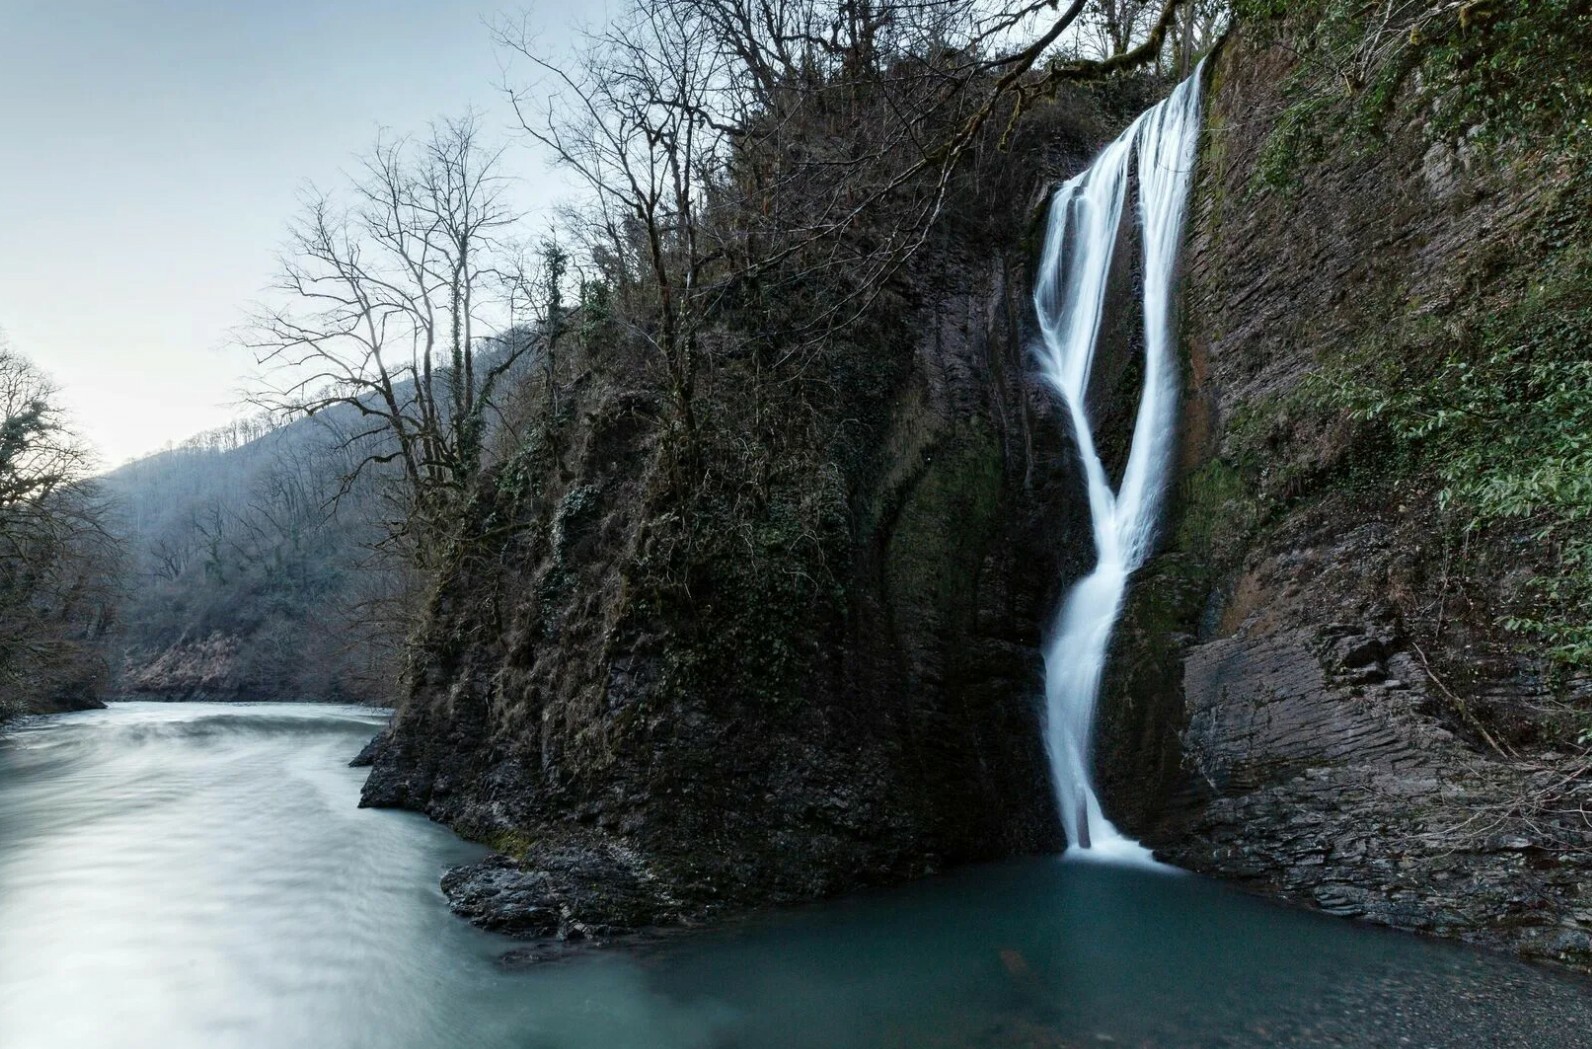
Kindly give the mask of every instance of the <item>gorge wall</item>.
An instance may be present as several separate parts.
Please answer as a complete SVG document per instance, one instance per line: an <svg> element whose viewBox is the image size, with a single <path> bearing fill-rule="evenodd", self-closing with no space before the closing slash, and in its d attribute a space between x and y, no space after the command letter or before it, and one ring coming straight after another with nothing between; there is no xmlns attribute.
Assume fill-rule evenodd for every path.
<svg viewBox="0 0 1592 1049"><path fill-rule="evenodd" d="M992 152L946 206L947 222L869 317L816 354L807 383L760 384L754 360L724 354L707 367L697 399L705 478L683 506L663 447L663 412L645 363L604 345L584 359L563 361L562 424L540 427L493 468L443 580L412 668L413 690L374 755L364 803L417 808L499 848L509 858L449 876L454 906L485 924L531 934L577 935L696 915L734 904L815 898L861 885L896 882L957 863L1061 849L1038 720L1042 699L1040 641L1063 583L1086 569L1088 522L1060 408L1026 357L1032 250L1040 232L1025 225L1056 178L1077 170L1142 107L1146 89L1129 84L1070 96L1028 116L1010 155Z"/></svg>
<svg viewBox="0 0 1592 1049"><path fill-rule="evenodd" d="M445 572L411 668L412 690L376 747L364 803L417 808L505 854L445 880L454 908L483 924L528 935L587 935L909 878L955 863L1060 849L1038 724L1040 643L1063 587L1089 566L1086 511L1058 406L1026 358L1029 281L1043 190L1083 163L1148 100L1077 94L1029 116L1011 154L986 163L903 285L815 363L820 396L764 388L741 361L706 377L704 438L715 481L685 507L671 485L659 401L637 360L564 361L562 414L495 465ZM1182 467L1160 554L1136 578L1111 656L1096 759L1106 813L1169 861L1331 912L1475 941L1580 966L1592 964L1592 905L1581 892L1592 862L1586 679L1534 629L1504 629L1541 611L1540 582L1564 566L1541 513L1471 519L1428 435L1393 422L1408 390L1452 387L1445 370L1502 343L1538 346L1530 325L1585 300L1588 189L1581 144L1508 119L1558 80L1501 92L1487 82L1525 30L1487 4L1448 10L1450 24L1375 26L1354 5L1248 1L1210 72L1206 138L1187 247ZM1137 384L1133 331L1110 331L1091 406L1108 466L1123 456ZM1571 52L1587 42L1573 5L1545 0L1531 6ZM1569 315L1555 332L1589 330Z"/></svg>
<svg viewBox="0 0 1592 1049"><path fill-rule="evenodd" d="M1515 352L1558 369L1585 356L1588 281L1584 250L1589 195L1584 156L1557 128L1526 123L1534 93L1556 98L1560 72L1512 61L1542 44L1531 31L1586 41L1586 18L1545 3L1511 21L1489 9L1425 53L1412 26L1394 26L1382 40L1331 3L1290 5L1288 17L1243 21L1213 67L1207 137L1186 260L1184 452L1178 503L1163 552L1139 578L1115 656L1100 758L1109 807L1171 862L1342 915L1469 940L1581 966L1592 964L1592 826L1586 822L1588 681L1574 663L1554 665L1541 634L1505 628L1508 617L1542 615L1541 582L1573 573L1547 535L1554 507L1491 517L1465 496L1469 474L1542 468L1548 444L1506 452L1502 437L1441 430L1486 415L1478 408L1445 410L1441 401ZM1553 424L1514 368L1486 396L1487 412L1518 412L1508 428ZM1397 36L1395 66L1344 90L1355 60ZM1446 47L1467 60L1445 69ZM1506 63L1513 80L1487 75Z"/></svg>

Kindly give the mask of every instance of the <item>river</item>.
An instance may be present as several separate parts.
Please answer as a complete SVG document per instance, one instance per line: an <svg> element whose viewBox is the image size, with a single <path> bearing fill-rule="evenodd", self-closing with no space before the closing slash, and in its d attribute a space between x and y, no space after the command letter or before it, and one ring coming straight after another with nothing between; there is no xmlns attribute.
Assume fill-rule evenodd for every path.
<svg viewBox="0 0 1592 1049"><path fill-rule="evenodd" d="M7 1049L465 1049L916 1049L926 1047L1592 1046L1592 986L1578 978L1474 951L1272 905L1190 876L1046 859L975 868L899 891L872 893L722 928L515 969L498 961L515 944L478 931L449 915L437 883L443 868L483 854L417 815L356 808L361 773L345 764L382 722L372 711L332 706L120 703L108 709L32 721L0 743L0 1045Z"/></svg>

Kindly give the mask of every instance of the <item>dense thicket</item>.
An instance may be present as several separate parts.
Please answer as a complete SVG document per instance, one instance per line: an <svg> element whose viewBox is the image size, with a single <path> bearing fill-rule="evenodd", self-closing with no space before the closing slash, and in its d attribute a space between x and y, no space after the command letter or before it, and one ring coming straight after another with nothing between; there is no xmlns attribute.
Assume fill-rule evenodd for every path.
<svg viewBox="0 0 1592 1049"><path fill-rule="evenodd" d="M51 381L0 338L0 722L24 711L58 709L93 704L105 678L105 667L96 644L106 624L109 588L117 565L101 527L102 509L96 488L87 479L89 459L83 446L67 427Z"/></svg>

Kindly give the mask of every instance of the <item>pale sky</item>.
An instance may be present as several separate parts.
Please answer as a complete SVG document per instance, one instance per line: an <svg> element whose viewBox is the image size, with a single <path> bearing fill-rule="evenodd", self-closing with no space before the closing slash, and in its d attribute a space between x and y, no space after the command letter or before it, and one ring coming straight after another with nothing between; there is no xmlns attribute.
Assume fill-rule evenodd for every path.
<svg viewBox="0 0 1592 1049"><path fill-rule="evenodd" d="M477 107L486 131L507 134L509 114L499 95L500 60L483 20L524 9L519 0L0 0L0 329L61 386L75 423L109 467L240 415L238 392L253 365L246 352L228 346L228 334L269 281L284 228L306 179L332 187L381 128L422 132L430 121ZM532 151L515 149L508 156L525 207L555 203L561 183ZM556 42L584 10L601 11L601 0L530 0L530 16Z"/></svg>

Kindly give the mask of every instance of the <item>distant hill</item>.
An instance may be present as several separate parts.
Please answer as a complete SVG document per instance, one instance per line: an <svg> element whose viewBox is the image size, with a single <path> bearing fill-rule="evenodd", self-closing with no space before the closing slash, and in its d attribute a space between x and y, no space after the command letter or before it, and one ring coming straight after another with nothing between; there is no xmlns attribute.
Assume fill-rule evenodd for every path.
<svg viewBox="0 0 1592 1049"><path fill-rule="evenodd" d="M127 570L112 630L113 694L184 698L385 700L390 646L379 627L382 603L401 591L403 582L376 562L372 549L381 536L382 502L377 486L362 484L339 497L340 485L356 454L344 447L351 419L332 412L282 425L248 419L115 469L101 479L112 509L111 527L123 547Z"/></svg>

